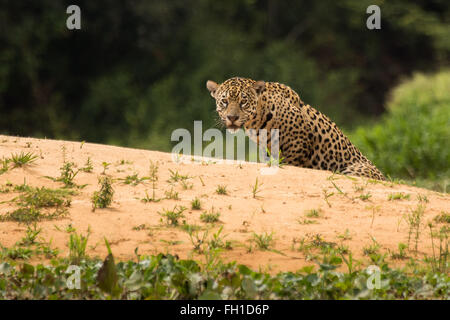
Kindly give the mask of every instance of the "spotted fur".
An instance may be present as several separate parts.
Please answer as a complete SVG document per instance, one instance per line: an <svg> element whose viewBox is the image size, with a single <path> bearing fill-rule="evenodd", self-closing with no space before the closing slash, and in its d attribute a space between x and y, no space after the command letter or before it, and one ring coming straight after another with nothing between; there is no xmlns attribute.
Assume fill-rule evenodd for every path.
<svg viewBox="0 0 450 320"><path fill-rule="evenodd" d="M221 119L229 130L235 131L243 127L252 140L258 142L258 135L253 134L252 129L265 129L269 132L273 129L279 129L279 147L285 163L297 166L331 171L354 176L363 176L380 180L385 180L383 175L350 141L330 119L309 105L304 103L296 92L286 85L273 82L255 81L250 79L235 77L218 84L211 80L207 81L207 87L216 102L216 109ZM272 142L269 137L267 143L269 150Z"/></svg>

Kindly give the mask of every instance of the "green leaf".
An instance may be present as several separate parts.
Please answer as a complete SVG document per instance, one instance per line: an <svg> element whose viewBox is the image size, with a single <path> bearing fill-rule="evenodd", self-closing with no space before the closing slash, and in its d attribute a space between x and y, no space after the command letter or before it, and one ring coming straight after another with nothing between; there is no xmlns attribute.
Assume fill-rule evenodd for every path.
<svg viewBox="0 0 450 320"><path fill-rule="evenodd" d="M118 278L114 261L114 258L112 254L108 254L102 266L99 270L97 275L97 279L98 285L102 290L112 295L116 294L118 287Z"/></svg>

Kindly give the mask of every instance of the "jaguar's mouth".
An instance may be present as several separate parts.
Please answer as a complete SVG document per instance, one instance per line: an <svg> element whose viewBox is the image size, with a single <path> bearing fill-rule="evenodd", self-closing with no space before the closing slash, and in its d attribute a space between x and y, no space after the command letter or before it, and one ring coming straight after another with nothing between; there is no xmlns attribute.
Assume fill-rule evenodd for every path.
<svg viewBox="0 0 450 320"><path fill-rule="evenodd" d="M227 126L227 130L231 133L235 133L242 127L234 124L231 125Z"/></svg>

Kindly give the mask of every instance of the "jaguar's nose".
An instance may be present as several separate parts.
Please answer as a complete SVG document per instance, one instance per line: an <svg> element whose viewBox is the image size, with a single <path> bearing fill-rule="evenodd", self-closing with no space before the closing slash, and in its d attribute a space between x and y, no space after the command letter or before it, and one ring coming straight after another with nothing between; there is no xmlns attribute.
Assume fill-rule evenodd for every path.
<svg viewBox="0 0 450 320"><path fill-rule="evenodd" d="M228 115L227 117L230 122L232 123L239 119L239 116L232 115Z"/></svg>

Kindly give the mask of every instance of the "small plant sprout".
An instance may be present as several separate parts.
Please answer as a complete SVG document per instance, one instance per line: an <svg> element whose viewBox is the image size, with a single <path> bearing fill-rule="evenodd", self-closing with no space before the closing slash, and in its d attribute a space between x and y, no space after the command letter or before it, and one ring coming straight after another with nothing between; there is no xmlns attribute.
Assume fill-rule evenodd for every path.
<svg viewBox="0 0 450 320"><path fill-rule="evenodd" d="M106 175L106 171L109 167L111 164L111 163L106 162L102 162L103 170L102 175Z"/></svg>
<svg viewBox="0 0 450 320"><path fill-rule="evenodd" d="M0 161L0 175L8 171L9 169L9 164L11 160L8 158L2 158Z"/></svg>
<svg viewBox="0 0 450 320"><path fill-rule="evenodd" d="M217 190L216 188L216 193L222 195L227 195L228 193L225 185L218 185Z"/></svg>
<svg viewBox="0 0 450 320"><path fill-rule="evenodd" d="M326 189L321 190L323 191L323 193L324 199L328 206L331 208L331 205L328 199L329 198L335 194L332 192L329 193Z"/></svg>
<svg viewBox="0 0 450 320"><path fill-rule="evenodd" d="M253 197L254 198L256 199L257 197L257 192L258 194L261 190L260 188L262 185L262 183L259 183L258 178L257 176L255 183L252 187L252 191Z"/></svg>
<svg viewBox="0 0 450 320"><path fill-rule="evenodd" d="M371 192L367 192L366 194L364 194L359 195L359 197L357 197L363 201L366 201L370 199L373 196L369 193Z"/></svg>
<svg viewBox="0 0 450 320"><path fill-rule="evenodd" d="M87 173L91 173L93 170L93 165L92 161L90 157L89 156L83 168L79 169L82 171Z"/></svg>
<svg viewBox="0 0 450 320"><path fill-rule="evenodd" d="M305 216L309 218L319 218L323 217L323 213L321 209L320 208L318 209L312 209L305 211Z"/></svg>
<svg viewBox="0 0 450 320"><path fill-rule="evenodd" d="M201 210L201 203L200 199L196 197L197 198L194 198L191 202L191 206L192 210Z"/></svg>
<svg viewBox="0 0 450 320"><path fill-rule="evenodd" d="M174 171L170 169L169 168L170 176L170 177L168 181L170 183L175 183L180 181L184 181L190 178L188 175L181 175L178 171Z"/></svg>
<svg viewBox="0 0 450 320"><path fill-rule="evenodd" d="M106 208L112 203L114 192L114 190L112 186L112 179L109 177L101 177L100 179L99 177L100 190L95 192L92 198L92 202L93 206L92 211L94 211L98 208Z"/></svg>
<svg viewBox="0 0 450 320"><path fill-rule="evenodd" d="M267 165L270 167L276 166L282 168L284 165L284 157L282 157L281 150L278 151L278 158L274 158L268 148L266 148L266 152L269 159L268 158Z"/></svg>
<svg viewBox="0 0 450 320"><path fill-rule="evenodd" d="M149 176L148 178L152 185L152 197L149 197L147 191L146 192L146 197L141 201L146 202L158 202L162 199L157 199L156 196L156 188L159 177L158 176L158 164L153 162L154 161L150 161Z"/></svg>

